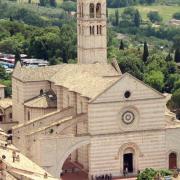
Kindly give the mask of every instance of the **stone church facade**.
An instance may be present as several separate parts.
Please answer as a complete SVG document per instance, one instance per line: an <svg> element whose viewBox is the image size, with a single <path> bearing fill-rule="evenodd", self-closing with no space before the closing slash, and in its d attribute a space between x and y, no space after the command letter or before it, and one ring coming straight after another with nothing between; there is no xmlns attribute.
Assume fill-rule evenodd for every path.
<svg viewBox="0 0 180 180"><path fill-rule="evenodd" d="M77 5L78 51L78 64L64 64L46 67L32 68L22 67L18 63L14 71L12 83L13 115L14 121L19 121L19 124L13 128L13 143L26 155L53 175L59 178L63 168L63 165L68 158L73 162L77 162L89 176L94 175L98 175L110 173L114 176L122 176L126 167L131 174L137 174L137 171L150 167L157 169L164 168L177 169L180 165L180 124L173 114L166 107L167 100L166 96L158 92L137 79L128 73L122 74L116 61L107 64L106 29L106 0L90 1L78 0Z"/></svg>

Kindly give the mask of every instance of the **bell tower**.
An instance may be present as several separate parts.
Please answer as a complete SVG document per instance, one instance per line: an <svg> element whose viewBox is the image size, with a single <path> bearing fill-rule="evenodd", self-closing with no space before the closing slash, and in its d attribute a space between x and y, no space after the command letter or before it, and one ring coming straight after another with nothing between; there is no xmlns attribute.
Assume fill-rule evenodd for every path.
<svg viewBox="0 0 180 180"><path fill-rule="evenodd" d="M106 14L106 0L77 0L77 22L78 44L78 63L81 64L103 63L107 63L107 32L106 27L107 29Z"/></svg>

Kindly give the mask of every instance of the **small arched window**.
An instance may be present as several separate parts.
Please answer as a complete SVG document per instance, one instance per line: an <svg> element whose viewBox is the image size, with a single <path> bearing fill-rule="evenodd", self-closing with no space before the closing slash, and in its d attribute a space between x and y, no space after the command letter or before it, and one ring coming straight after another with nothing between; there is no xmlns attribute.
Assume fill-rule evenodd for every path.
<svg viewBox="0 0 180 180"><path fill-rule="evenodd" d="M100 25L100 34L102 34L102 25Z"/></svg>
<svg viewBox="0 0 180 180"><path fill-rule="evenodd" d="M97 18L101 18L101 4L99 3L97 3L96 8L96 16Z"/></svg>
<svg viewBox="0 0 180 180"><path fill-rule="evenodd" d="M94 35L94 26L90 26L90 35Z"/></svg>
<svg viewBox="0 0 180 180"><path fill-rule="evenodd" d="M97 34L102 34L102 25L97 25Z"/></svg>
<svg viewBox="0 0 180 180"><path fill-rule="evenodd" d="M93 14L95 13L94 10L94 4L92 3L90 3L89 10L90 18L94 18L95 15Z"/></svg>
<svg viewBox="0 0 180 180"><path fill-rule="evenodd" d="M40 95L43 95L44 92L42 88L40 91Z"/></svg>

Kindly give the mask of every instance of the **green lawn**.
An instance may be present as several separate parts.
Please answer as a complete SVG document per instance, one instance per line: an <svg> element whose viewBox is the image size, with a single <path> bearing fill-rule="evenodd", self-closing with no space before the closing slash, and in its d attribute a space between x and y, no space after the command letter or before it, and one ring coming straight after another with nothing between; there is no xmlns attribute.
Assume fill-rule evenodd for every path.
<svg viewBox="0 0 180 180"><path fill-rule="evenodd" d="M158 11L161 16L163 17L163 21L165 22L169 21L172 17L172 15L176 12L180 12L180 6L175 6L177 5L172 6L160 5L154 5L150 6L134 6L135 8L139 10L143 19L143 20L147 20L147 13L151 11ZM115 12L114 11L115 9L110 8L109 11L110 14ZM122 12L124 8L119 8L120 13Z"/></svg>
<svg viewBox="0 0 180 180"><path fill-rule="evenodd" d="M56 0L56 1L58 5L62 3L64 1L62 0Z"/></svg>

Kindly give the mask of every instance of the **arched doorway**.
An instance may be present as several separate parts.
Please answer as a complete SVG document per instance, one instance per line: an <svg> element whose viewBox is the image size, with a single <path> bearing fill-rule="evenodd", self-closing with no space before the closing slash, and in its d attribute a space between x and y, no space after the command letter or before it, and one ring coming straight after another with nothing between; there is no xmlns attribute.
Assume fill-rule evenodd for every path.
<svg viewBox="0 0 180 180"><path fill-rule="evenodd" d="M175 152L171 152L169 155L169 169L176 169L177 167L177 154Z"/></svg>
<svg viewBox="0 0 180 180"><path fill-rule="evenodd" d="M120 167L120 176L122 176L124 174L125 166L129 166L127 168L129 172L129 173L136 174L139 169L139 157L143 155L137 144L132 142L131 142L123 144L121 147L120 147L118 152L118 156L120 160L119 169Z"/></svg>
<svg viewBox="0 0 180 180"><path fill-rule="evenodd" d="M126 148L128 149L125 149L123 156L123 170L129 173L133 173L134 169L134 165L135 167L134 162L135 151L131 148Z"/></svg>

